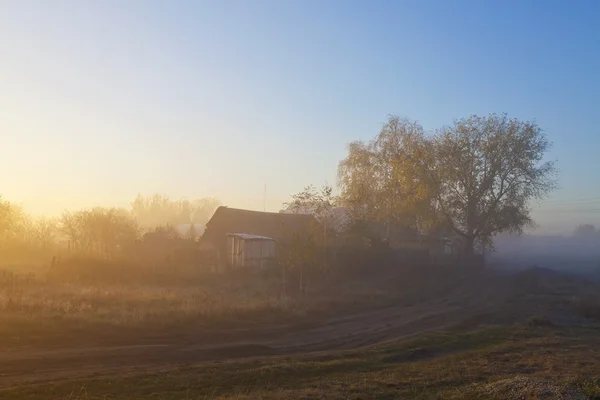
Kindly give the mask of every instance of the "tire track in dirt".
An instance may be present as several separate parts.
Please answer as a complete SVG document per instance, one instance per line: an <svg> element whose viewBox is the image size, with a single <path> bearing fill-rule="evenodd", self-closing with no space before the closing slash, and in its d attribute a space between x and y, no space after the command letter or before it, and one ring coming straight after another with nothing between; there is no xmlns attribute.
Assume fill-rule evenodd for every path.
<svg viewBox="0 0 600 400"><path fill-rule="evenodd" d="M397 305L360 313L343 315L314 325L266 327L236 331L237 339L231 341L232 331L228 331L227 342L219 339L219 334L211 335L212 341L175 343L171 342L145 345L73 348L50 350L24 350L0 352L0 387L9 387L43 381L77 378L98 375L126 374L172 368L176 365L257 357L290 355L304 353L337 351L369 346L415 335L455 324L468 317L484 312L501 299L497 296L489 295L489 288L471 287L467 288L458 286L445 294L415 305L403 306Z"/></svg>

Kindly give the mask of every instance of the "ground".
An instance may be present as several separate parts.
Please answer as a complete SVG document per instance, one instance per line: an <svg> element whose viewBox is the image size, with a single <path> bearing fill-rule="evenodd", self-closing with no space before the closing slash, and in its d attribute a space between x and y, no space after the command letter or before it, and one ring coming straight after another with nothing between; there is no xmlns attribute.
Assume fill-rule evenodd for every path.
<svg viewBox="0 0 600 400"><path fill-rule="evenodd" d="M597 378L600 374L600 337L596 328L543 326L526 323L510 327L488 327L464 333L448 330L428 334L420 337L346 351L319 353L305 355L250 358L239 361L201 363L191 358L180 359L178 364L166 363L149 368L121 368L118 374L114 371L96 371L96 376L63 379L56 376L32 385L21 384L4 389L0 395L13 399L219 399L280 399L285 398L320 399L471 398L476 399L499 398L525 398L556 399L599 398L600 394Z"/></svg>
<svg viewBox="0 0 600 400"><path fill-rule="evenodd" d="M335 313L308 313L304 317L263 320L253 323L191 327L186 331L143 332L125 327L117 330L109 342L84 330L79 340L42 342L31 340L4 343L0 355L0 398L23 399L251 399L306 398L311 399L479 398L599 398L600 358L600 331L595 322L576 312L574 296L597 288L585 281L557 276L545 271L535 271L512 276L489 274L467 275L431 285L435 275L419 280L419 290L408 297L400 296L370 303L336 309Z"/></svg>

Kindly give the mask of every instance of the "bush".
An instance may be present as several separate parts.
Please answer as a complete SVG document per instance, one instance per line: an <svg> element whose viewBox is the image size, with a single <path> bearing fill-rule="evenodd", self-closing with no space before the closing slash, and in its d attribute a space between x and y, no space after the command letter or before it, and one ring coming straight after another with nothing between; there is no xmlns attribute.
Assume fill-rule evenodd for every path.
<svg viewBox="0 0 600 400"><path fill-rule="evenodd" d="M585 297L579 298L574 301L574 311L578 314L586 318L595 319L600 319L600 298L596 295L590 295Z"/></svg>
<svg viewBox="0 0 600 400"><path fill-rule="evenodd" d="M13 272L9 271L0 270L0 297L2 297L4 301L4 306L7 308L11 308L20 304L24 289L24 285L33 278L30 274L26 275L19 275Z"/></svg>

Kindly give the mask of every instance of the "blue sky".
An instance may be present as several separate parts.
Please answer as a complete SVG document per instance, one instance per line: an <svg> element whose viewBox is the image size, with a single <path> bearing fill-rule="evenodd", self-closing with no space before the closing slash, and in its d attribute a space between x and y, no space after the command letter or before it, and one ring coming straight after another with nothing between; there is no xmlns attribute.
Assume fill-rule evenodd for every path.
<svg viewBox="0 0 600 400"><path fill-rule="evenodd" d="M549 157L558 161L561 187L534 213L542 231L571 230L576 224L588 221L600 224L600 126L597 121L600 103L600 3L593 1L375 1L98 1L50 1L19 1L3 4L0 20L0 194L35 212L55 214L65 209L99 205L127 205L138 194L165 193L175 197L216 196L230 206L263 209L263 186L267 184L267 209L278 210L289 195L309 184L335 183L337 163L344 157L348 141L374 137L390 113L418 120L427 129L438 128L459 117L500 111L521 119L536 120L555 144Z"/></svg>

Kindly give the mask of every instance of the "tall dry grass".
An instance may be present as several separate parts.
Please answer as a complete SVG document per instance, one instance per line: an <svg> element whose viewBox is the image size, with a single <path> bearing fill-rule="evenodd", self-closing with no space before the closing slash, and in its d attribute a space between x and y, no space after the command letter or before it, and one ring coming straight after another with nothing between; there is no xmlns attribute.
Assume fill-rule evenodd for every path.
<svg viewBox="0 0 600 400"><path fill-rule="evenodd" d="M33 272L3 271L0 275L0 346L49 346L53 344L101 342L114 343L130 337L138 341L141 337L166 336L194 334L201 330L255 327L270 323L298 322L305 318L334 314L345 307L357 307L386 299L397 290L392 284L388 289L381 285L367 286L364 280L340 279L326 281L315 279L304 296L297 296L285 286L283 276L279 270L258 272L240 271L224 274L214 274L195 266L147 266L118 260L106 261L93 259L73 258L59 263L52 267L45 265Z"/></svg>
<svg viewBox="0 0 600 400"><path fill-rule="evenodd" d="M45 346L70 344L139 342L146 339L189 336L197 337L211 331L218 336L240 328L260 327L270 324L295 324L334 316L348 311L357 312L392 304L414 304L461 281L460 274L453 270L435 271L422 268L403 268L395 265L390 268L362 268L359 275L349 269L329 270L326 276L321 273L305 276L305 290L300 291L279 268L263 271L236 271L224 274L211 273L197 265L148 266L124 260L103 260L84 258L72 258L53 265L44 265L32 272L6 271L0 274L0 346Z"/></svg>

